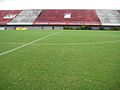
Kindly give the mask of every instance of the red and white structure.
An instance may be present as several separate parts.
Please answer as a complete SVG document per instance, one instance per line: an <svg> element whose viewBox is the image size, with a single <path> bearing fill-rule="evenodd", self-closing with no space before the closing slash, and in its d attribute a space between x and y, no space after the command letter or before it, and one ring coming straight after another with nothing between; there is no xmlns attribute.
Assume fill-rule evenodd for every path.
<svg viewBox="0 0 120 90"><path fill-rule="evenodd" d="M36 9L32 10L0 10L0 27L7 27L5 28L12 27L23 26L28 27L26 26L33 27L41 27L38 29L49 29L47 28L53 29L58 27L58 29L63 28L63 26L74 26L87 25L92 27L107 26L120 26L120 10L87 10L74 10L70 9L60 10L43 10Z"/></svg>

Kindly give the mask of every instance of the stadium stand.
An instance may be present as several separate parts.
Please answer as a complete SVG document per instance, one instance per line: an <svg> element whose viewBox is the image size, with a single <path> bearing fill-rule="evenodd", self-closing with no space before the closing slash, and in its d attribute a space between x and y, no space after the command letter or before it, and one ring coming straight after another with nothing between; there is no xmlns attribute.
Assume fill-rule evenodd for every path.
<svg viewBox="0 0 120 90"><path fill-rule="evenodd" d="M25 10L21 11L21 13L15 18L10 22L6 24L10 25L32 25L34 21L38 16L40 14L41 10Z"/></svg>
<svg viewBox="0 0 120 90"><path fill-rule="evenodd" d="M101 21L102 25L107 25L114 26L112 25L119 26L120 24L120 13L119 15L118 11L114 10L96 10L96 12Z"/></svg>
<svg viewBox="0 0 120 90"><path fill-rule="evenodd" d="M5 25L17 16L21 11L22 10L0 10L0 25Z"/></svg>
<svg viewBox="0 0 120 90"><path fill-rule="evenodd" d="M35 21L34 24L37 25L100 25L100 21L97 15L96 16L96 11L94 10L45 10L41 12L41 13Z"/></svg>
<svg viewBox="0 0 120 90"><path fill-rule="evenodd" d="M30 10L0 10L0 30L11 30L22 29L26 28L31 30L36 29L42 30L40 29L47 30L55 30L53 29L62 30L67 28L72 29L76 29L81 28L82 25L86 25L87 28L90 29L94 30L105 29L120 28L120 10L104 10L106 9L100 10L74 10L70 9L58 10L44 10L36 9L32 10L28 9Z"/></svg>

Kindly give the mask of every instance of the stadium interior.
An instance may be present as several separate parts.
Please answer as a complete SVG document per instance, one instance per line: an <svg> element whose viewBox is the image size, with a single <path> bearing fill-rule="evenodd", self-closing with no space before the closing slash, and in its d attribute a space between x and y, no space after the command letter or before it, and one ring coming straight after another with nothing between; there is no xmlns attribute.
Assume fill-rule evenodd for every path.
<svg viewBox="0 0 120 90"><path fill-rule="evenodd" d="M74 29L79 29L80 26L85 26L89 27L88 29L94 30L98 30L102 28L103 29L111 29L115 27L120 28L120 10L107 10L103 9L93 10L74 10L69 9L61 10L47 10L33 9L31 10L0 10L0 30L32 30L36 29L41 30L41 29L46 30L62 30L67 28Z"/></svg>
<svg viewBox="0 0 120 90"><path fill-rule="evenodd" d="M25 9L23 10L0 10L0 90L120 90L120 10L106 9L46 9ZM21 7L23 8L22 4L26 5L27 4L34 7L36 5L28 4L30 3L26 0L27 3L21 3L25 1L19 0L18 0ZM49 2L44 3L40 0L37 2L40 7L40 3L47 7L49 7L45 4ZM78 2L79 6L84 3L79 3ZM17 8L16 6L14 3L13 7ZM68 0L65 1L70 5ZM53 0L51 3L55 4ZM4 6L8 8L7 4ZM87 3L86 6L91 3ZM79 1L81 0L77 0L75 2ZM103 4L108 4L107 2ZM60 4L61 8L63 6ZM97 4L93 2L93 4ZM111 4L111 8L113 7ZM11 0L8 1L12 2ZM65 3L62 4L66 5Z"/></svg>

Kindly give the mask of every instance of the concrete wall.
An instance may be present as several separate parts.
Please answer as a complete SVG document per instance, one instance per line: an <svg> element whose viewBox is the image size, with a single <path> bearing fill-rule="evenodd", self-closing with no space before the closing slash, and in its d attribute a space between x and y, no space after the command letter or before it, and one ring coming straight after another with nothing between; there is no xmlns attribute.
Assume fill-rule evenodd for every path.
<svg viewBox="0 0 120 90"><path fill-rule="evenodd" d="M28 30L42 30L42 26L27 26Z"/></svg>
<svg viewBox="0 0 120 90"><path fill-rule="evenodd" d="M14 26L6 26L5 29L8 30L15 30L17 28Z"/></svg>
<svg viewBox="0 0 120 90"><path fill-rule="evenodd" d="M80 26L70 26L70 28L75 29L80 28Z"/></svg>
<svg viewBox="0 0 120 90"><path fill-rule="evenodd" d="M100 27L94 26L92 26L91 29L94 30L100 30Z"/></svg>
<svg viewBox="0 0 120 90"><path fill-rule="evenodd" d="M63 26L54 26L54 30L63 30Z"/></svg>
<svg viewBox="0 0 120 90"><path fill-rule="evenodd" d="M53 26L43 26L43 30L53 30Z"/></svg>
<svg viewBox="0 0 120 90"><path fill-rule="evenodd" d="M0 26L2 30L4 28L6 30L16 30L17 27L27 28L27 30L63 30L64 28L64 26ZM120 26L102 26L103 29L108 30L110 30L114 28L115 27L116 27L120 28ZM100 30L100 28L101 26L91 26L91 29L94 30ZM80 27L81 26L70 26L73 30Z"/></svg>
<svg viewBox="0 0 120 90"><path fill-rule="evenodd" d="M0 27L0 30L5 30L5 27Z"/></svg>
<svg viewBox="0 0 120 90"><path fill-rule="evenodd" d="M112 29L112 27L108 27L110 26L106 27L102 27L106 30L108 30Z"/></svg>

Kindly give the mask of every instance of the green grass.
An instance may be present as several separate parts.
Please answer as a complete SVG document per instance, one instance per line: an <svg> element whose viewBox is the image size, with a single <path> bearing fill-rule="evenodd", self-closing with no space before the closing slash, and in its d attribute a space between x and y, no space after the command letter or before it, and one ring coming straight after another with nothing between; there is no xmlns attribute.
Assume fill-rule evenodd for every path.
<svg viewBox="0 0 120 90"><path fill-rule="evenodd" d="M52 31L44 30L36 30L20 31L16 31L12 30L14 31L0 31L0 54L25 44L46 36L57 32L60 32L56 34L47 38L43 39L39 41L23 47L11 52L5 54L0 56L0 90L120 90L120 32L118 31L78 31L70 30L72 31L67 31L51 30Z"/></svg>

